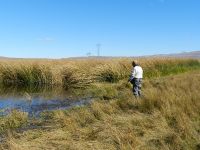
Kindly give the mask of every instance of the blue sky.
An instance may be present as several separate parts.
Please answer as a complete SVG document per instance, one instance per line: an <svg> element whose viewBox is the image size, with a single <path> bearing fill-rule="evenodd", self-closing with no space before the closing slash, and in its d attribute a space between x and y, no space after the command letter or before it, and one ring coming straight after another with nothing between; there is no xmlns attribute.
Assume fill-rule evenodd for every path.
<svg viewBox="0 0 200 150"><path fill-rule="evenodd" d="M92 55L97 55L96 44L101 42L101 55L106 56L132 56L156 54L181 52L185 51L200 50L200 0L0 0L0 56L15 57L60 58L78 56L86 56L86 53L91 52Z"/></svg>

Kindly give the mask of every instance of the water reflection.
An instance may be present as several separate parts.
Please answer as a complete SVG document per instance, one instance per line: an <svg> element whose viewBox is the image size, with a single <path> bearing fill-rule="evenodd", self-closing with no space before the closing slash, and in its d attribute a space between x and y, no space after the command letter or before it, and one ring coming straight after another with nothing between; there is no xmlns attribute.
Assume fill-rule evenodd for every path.
<svg viewBox="0 0 200 150"><path fill-rule="evenodd" d="M13 109L15 109L26 112L31 116L38 116L41 112L45 111L49 110L48 111L60 109L68 109L72 107L77 106L85 105L89 103L91 98L81 98L81 96L75 93L79 93L75 90L69 91L65 91L64 89L57 87L15 87L11 86L9 87L0 87L0 115L6 115L10 113Z"/></svg>

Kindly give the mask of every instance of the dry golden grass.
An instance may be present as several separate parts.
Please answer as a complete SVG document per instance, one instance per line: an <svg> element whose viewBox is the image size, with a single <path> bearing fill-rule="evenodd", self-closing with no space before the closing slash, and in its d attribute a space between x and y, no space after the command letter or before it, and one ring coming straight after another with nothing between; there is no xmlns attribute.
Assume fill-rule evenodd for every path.
<svg viewBox="0 0 200 150"><path fill-rule="evenodd" d="M36 129L32 129L22 132L15 132L9 135L6 141L2 144L2 148L9 149L19 149L24 150L28 149L32 150L49 149L69 149L76 150L95 149L102 150L106 149L139 150L191 150L199 149L200 143L200 85L200 71L193 72L177 75L144 80L144 98L137 100L132 95L129 85L124 81L114 84L105 84L110 91L118 90L113 96L109 97L105 100L99 100L95 101L89 106L77 108L67 111L56 111L51 113L47 113L44 117L42 128ZM104 88L104 84L97 86Z"/></svg>
<svg viewBox="0 0 200 150"><path fill-rule="evenodd" d="M115 58L116 59L95 59L61 60L43 60L15 59L7 59L0 60L0 82L5 86L9 85L30 86L62 86L68 89L71 88L85 88L93 83L100 82L107 82L111 83L118 82L128 77L130 73L132 59L128 58L119 59ZM180 59L158 58L140 58L139 61L145 72L145 77L148 78L163 76L172 74L176 74L181 72L185 72L189 70L198 69L200 68L200 63L198 60L186 59Z"/></svg>
<svg viewBox="0 0 200 150"><path fill-rule="evenodd" d="M0 117L0 134L2 133L6 133L4 132L11 129L13 129L21 127L26 124L28 119L28 115L27 113L14 110L12 112L5 117Z"/></svg>

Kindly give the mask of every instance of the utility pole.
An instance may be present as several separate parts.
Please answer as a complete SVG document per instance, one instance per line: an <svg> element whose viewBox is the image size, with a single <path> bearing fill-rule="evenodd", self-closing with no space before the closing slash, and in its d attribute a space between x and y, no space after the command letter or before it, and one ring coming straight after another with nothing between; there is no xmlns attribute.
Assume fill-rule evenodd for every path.
<svg viewBox="0 0 200 150"><path fill-rule="evenodd" d="M99 58L100 54L101 44L99 43L95 46L97 46L97 55Z"/></svg>

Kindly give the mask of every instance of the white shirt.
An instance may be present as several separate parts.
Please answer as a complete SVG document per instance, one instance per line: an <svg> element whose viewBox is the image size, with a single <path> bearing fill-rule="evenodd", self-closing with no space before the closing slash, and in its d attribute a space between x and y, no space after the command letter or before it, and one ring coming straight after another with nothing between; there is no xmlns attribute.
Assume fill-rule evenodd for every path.
<svg viewBox="0 0 200 150"><path fill-rule="evenodd" d="M134 66L136 67L133 67L131 74L130 80L131 79L132 80L134 78L143 78L143 71L142 67L138 66Z"/></svg>

